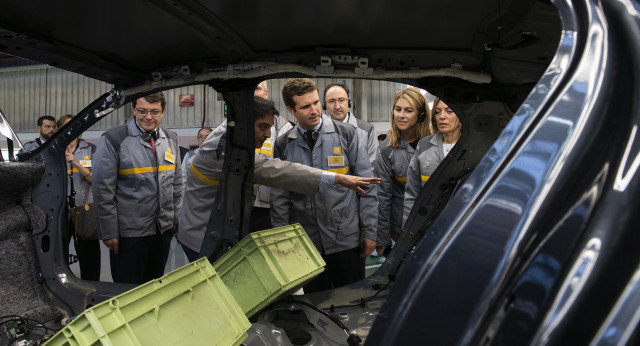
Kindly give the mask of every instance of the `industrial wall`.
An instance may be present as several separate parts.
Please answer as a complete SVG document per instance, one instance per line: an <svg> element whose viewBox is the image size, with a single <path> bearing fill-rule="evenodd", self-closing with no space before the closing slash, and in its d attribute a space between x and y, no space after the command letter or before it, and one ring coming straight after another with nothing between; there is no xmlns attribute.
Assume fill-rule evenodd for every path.
<svg viewBox="0 0 640 346"><path fill-rule="evenodd" d="M17 133L21 134L36 132L36 119L42 115L51 115L57 118L64 114L76 114L95 99L110 89L111 85L73 73L44 65L29 66L0 69L0 107ZM163 125L172 129L186 129L199 128L203 125L209 127L216 127L224 118L224 104L217 92L208 86L198 85L165 91L168 103ZM396 91L408 86L402 84L380 81L343 79L317 79L322 100L325 86L330 83L337 82L346 83L351 90L352 112L361 119L374 123L378 129L384 129L389 120L393 97ZM132 113L127 104L93 126L90 130L103 131L125 121ZM287 111L282 100L281 90L286 79L275 79L268 82L270 96L283 116L290 120L295 120ZM180 106L180 95L193 95L193 106Z"/></svg>

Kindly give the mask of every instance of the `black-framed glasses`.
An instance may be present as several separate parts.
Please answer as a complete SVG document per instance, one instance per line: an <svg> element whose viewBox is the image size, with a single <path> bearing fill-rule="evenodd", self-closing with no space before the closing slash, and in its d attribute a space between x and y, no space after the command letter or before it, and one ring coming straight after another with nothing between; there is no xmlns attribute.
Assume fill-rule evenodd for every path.
<svg viewBox="0 0 640 346"><path fill-rule="evenodd" d="M163 111L155 109L153 110L149 110L141 108L136 108L135 110L138 115L145 116L148 114L149 114L152 116L158 116L163 113L161 112Z"/></svg>
<svg viewBox="0 0 640 346"><path fill-rule="evenodd" d="M340 98L336 99L330 99L325 102L329 105L332 105L336 103L336 102L340 104L346 103L345 102L349 99L343 98Z"/></svg>

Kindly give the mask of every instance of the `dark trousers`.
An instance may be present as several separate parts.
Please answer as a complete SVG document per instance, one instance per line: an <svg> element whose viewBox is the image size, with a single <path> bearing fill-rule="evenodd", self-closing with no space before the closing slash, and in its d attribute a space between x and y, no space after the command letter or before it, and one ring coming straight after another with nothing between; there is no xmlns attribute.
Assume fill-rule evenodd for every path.
<svg viewBox="0 0 640 346"><path fill-rule="evenodd" d="M199 253L200 252L195 251L190 248L179 242L189 262L193 262L200 258Z"/></svg>
<svg viewBox="0 0 640 346"><path fill-rule="evenodd" d="M250 223L250 232L252 233L263 230L273 228L271 223L270 212L270 208L253 207L252 209Z"/></svg>
<svg viewBox="0 0 640 346"><path fill-rule="evenodd" d="M100 281L101 258L100 255L100 245L99 240L86 240L78 238L74 244L77 253L82 280L87 280Z"/></svg>
<svg viewBox="0 0 640 346"><path fill-rule="evenodd" d="M69 244L69 241L74 241L74 245L78 259L80 270L82 280L88 280L99 281L100 279L101 262L100 251L100 240L85 240L75 236L75 227L72 222L68 222L69 232L64 236L63 240L65 244ZM68 257L69 247L65 245L65 256Z"/></svg>
<svg viewBox="0 0 640 346"><path fill-rule="evenodd" d="M171 231L169 230L157 234L141 237L123 237L119 238L119 254L116 255L114 251L110 251L110 261L112 277L114 282L121 283L141 284L160 277L164 274L165 267L169 254L172 235Z"/></svg>
<svg viewBox="0 0 640 346"><path fill-rule="evenodd" d="M313 293L343 286L364 279L364 262L360 256L360 247L355 248L327 255L321 255L326 263L325 271L317 276L304 286L304 293Z"/></svg>

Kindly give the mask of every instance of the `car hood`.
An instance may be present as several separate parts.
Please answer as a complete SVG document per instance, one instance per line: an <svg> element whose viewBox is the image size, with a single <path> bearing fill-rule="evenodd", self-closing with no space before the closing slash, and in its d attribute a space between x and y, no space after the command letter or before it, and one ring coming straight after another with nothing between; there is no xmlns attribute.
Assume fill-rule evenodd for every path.
<svg viewBox="0 0 640 346"><path fill-rule="evenodd" d="M6 2L0 14L0 51L74 72L122 87L174 77L215 72L214 79L251 78L257 76L277 76L283 73L300 73L312 76L329 76L350 78L399 79L446 77L473 83L515 85L536 82L555 53L560 24L553 5L537 1L508 1L476 0L464 2L434 1L414 2L329 1L317 2L282 1L275 4L261 1L147 0L117 0L105 2L54 2L43 0Z"/></svg>

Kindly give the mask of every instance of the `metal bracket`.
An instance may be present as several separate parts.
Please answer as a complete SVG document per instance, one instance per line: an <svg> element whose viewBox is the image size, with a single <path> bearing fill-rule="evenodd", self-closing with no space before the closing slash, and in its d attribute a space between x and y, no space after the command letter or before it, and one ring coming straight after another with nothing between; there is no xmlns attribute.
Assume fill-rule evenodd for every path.
<svg viewBox="0 0 640 346"><path fill-rule="evenodd" d="M373 68L369 68L368 65L368 58L362 57L364 58L358 58L357 61L357 66L354 71L356 74L364 76L368 76L373 74Z"/></svg>
<svg viewBox="0 0 640 346"><path fill-rule="evenodd" d="M330 74L334 72L334 66L332 66L332 58L328 56L321 56L320 61L320 66L316 66L316 71L320 74Z"/></svg>

